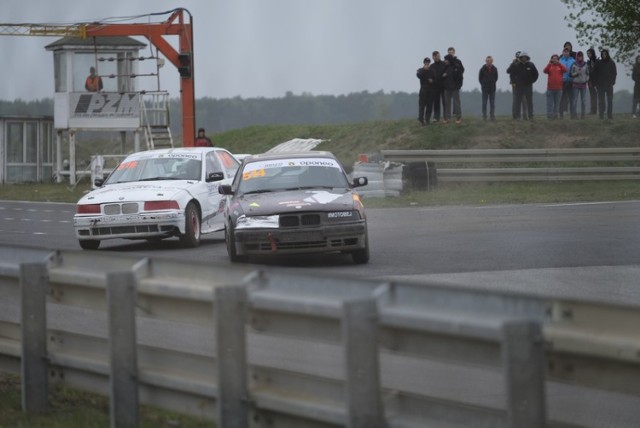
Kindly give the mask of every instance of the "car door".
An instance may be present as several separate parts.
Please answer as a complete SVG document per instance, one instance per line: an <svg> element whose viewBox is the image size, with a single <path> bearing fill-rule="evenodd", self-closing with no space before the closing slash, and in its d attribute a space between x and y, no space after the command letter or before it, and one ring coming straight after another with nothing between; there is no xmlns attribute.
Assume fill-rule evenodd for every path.
<svg viewBox="0 0 640 428"><path fill-rule="evenodd" d="M219 185L231 182L239 165L238 161L226 150L215 150L207 154L205 165L206 167L207 187L208 191L207 204L210 210L205 218L203 209L203 223L210 231L221 230L224 228L224 217L223 213L226 202L226 197L220 194L218 190ZM222 173L224 178L217 181L208 181L212 173Z"/></svg>

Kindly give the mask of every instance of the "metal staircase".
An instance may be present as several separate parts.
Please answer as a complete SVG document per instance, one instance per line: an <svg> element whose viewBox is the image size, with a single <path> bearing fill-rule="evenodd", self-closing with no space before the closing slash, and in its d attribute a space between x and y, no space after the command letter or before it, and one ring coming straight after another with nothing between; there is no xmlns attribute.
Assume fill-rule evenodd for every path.
<svg viewBox="0 0 640 428"><path fill-rule="evenodd" d="M162 148L173 148L174 144L170 128L169 101L169 93L164 91L157 92L147 92L142 95L142 125L144 129L147 150Z"/></svg>

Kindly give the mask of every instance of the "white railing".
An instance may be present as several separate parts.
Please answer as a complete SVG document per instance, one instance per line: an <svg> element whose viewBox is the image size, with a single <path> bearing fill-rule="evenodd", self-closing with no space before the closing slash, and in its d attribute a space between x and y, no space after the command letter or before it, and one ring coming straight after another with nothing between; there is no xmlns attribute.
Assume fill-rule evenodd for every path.
<svg viewBox="0 0 640 428"><path fill-rule="evenodd" d="M626 427L637 424L640 405L640 306L635 302L625 306L482 291L443 285L361 280L345 277L261 271L249 266L225 266L154 259L103 252L53 251L0 245L0 371L22 374L25 412L47 410L47 384L56 383L110 395L114 426L134 426L139 402L217 420L219 427L248 427L250 420L266 421L276 427L329 426L369 427L478 426L527 428L554 425Z"/></svg>
<svg viewBox="0 0 640 428"><path fill-rule="evenodd" d="M173 147L173 139L170 128L169 92L164 91L147 92L142 95L141 99L142 125L144 130L147 149L152 149L160 147Z"/></svg>
<svg viewBox="0 0 640 428"><path fill-rule="evenodd" d="M384 160L407 163L416 162L425 162L437 171L437 182L489 182L512 181L573 181L596 180L640 180L640 148L577 148L573 149L480 149L458 150L381 150ZM442 168L443 164L455 166ZM559 168L559 164L570 165ZM524 165L516 168L515 164Z"/></svg>

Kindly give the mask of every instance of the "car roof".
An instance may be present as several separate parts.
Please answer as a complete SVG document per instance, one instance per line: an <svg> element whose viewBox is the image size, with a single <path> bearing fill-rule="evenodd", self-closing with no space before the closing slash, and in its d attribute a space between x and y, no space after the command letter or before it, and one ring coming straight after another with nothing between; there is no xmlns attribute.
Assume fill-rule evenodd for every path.
<svg viewBox="0 0 640 428"><path fill-rule="evenodd" d="M226 149L218 147L177 147L173 148L168 148L149 150L144 150L132 153L126 156L129 157L142 157L150 155L154 156L155 155L172 154L197 153L203 156L205 154L215 150L223 150L227 151Z"/></svg>
<svg viewBox="0 0 640 428"><path fill-rule="evenodd" d="M141 153L145 152L152 153L169 153L192 152L202 152L200 153L208 152L212 150L227 150L217 147L176 147L172 148L157 149L151 150L138 152Z"/></svg>
<svg viewBox="0 0 640 428"><path fill-rule="evenodd" d="M284 159L299 158L318 157L336 159L334 155L330 152L326 151L306 151L304 152L298 152L276 153L265 153L254 155L247 156L245 159L245 163L262 160L273 160Z"/></svg>

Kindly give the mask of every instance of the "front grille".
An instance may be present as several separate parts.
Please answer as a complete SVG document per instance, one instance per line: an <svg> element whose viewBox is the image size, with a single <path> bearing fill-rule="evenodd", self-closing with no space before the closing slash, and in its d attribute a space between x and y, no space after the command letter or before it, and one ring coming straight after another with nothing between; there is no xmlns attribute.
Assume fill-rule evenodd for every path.
<svg viewBox="0 0 640 428"><path fill-rule="evenodd" d="M125 214L133 214L138 212L138 204L136 203L124 203L126 204L122 204L122 213Z"/></svg>
<svg viewBox="0 0 640 428"><path fill-rule="evenodd" d="M278 242L276 245L277 250L309 249L316 248L323 248L327 247L327 241L323 240L323 241L300 242L296 242L286 243ZM251 245L247 246L247 249L251 249L255 248L261 251L267 252L271 252L272 248L270 243L261 243L254 246Z"/></svg>
<svg viewBox="0 0 640 428"><path fill-rule="evenodd" d="M152 233L159 232L159 229L157 225L139 225L137 226L128 226L106 227L99 227L93 228L89 230L80 230L79 233L82 236L97 236L114 235L123 234L146 233Z"/></svg>
<svg viewBox="0 0 640 428"><path fill-rule="evenodd" d="M105 215L133 214L138 212L138 203L124 203L122 204L109 204L104 206L104 211Z"/></svg>
<svg viewBox="0 0 640 428"><path fill-rule="evenodd" d="M104 206L104 211L105 215L117 215L121 214L121 211L120 204L110 204Z"/></svg>
<svg viewBox="0 0 640 428"><path fill-rule="evenodd" d="M280 241L276 242L276 251L283 250L308 249L321 248L331 248L350 247L356 245L358 242L358 238L347 238L343 239L337 238L339 239L332 239L328 241L324 240L299 242L282 242ZM273 252L273 248L271 242L262 242L258 243L250 243L244 245L247 251Z"/></svg>
<svg viewBox="0 0 640 428"><path fill-rule="evenodd" d="M308 214L291 214L281 215L279 219L279 227L315 226L322 224L320 215L316 213L312 214L306 213Z"/></svg>

